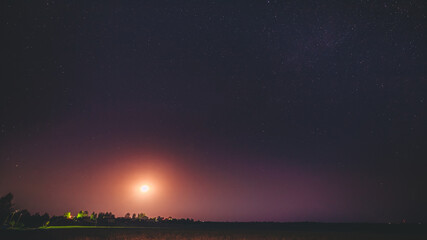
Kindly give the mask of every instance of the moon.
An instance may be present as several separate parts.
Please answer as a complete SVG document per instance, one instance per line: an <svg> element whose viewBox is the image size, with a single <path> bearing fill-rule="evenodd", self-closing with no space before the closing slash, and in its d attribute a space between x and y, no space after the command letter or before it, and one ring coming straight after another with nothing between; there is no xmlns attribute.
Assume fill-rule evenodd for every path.
<svg viewBox="0 0 427 240"><path fill-rule="evenodd" d="M148 192L150 188L149 187L148 185L143 185L140 187L140 191L146 193L144 192Z"/></svg>

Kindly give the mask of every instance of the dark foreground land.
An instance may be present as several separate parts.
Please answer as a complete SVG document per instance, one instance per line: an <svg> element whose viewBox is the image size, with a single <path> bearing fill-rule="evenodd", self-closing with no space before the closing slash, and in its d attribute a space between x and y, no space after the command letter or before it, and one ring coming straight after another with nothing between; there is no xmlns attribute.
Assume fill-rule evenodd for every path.
<svg viewBox="0 0 427 240"><path fill-rule="evenodd" d="M310 223L200 223L200 224L173 226L147 227L98 227L70 226L41 229L13 230L0 230L0 239L4 240L9 239L83 239L87 240L102 239L126 239L130 240L149 239L156 240L177 239L204 240L225 239L279 239L294 240L335 239L364 240L368 239L383 240L403 239L407 240L418 239L427 239L427 232L424 225L396 225L374 224L332 224Z"/></svg>

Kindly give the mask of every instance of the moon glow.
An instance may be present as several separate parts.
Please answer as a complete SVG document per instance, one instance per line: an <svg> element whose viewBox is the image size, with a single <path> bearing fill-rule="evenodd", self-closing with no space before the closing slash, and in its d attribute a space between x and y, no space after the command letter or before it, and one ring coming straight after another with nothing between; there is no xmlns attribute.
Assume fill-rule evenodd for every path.
<svg viewBox="0 0 427 240"><path fill-rule="evenodd" d="M149 187L148 185L144 185L140 187L140 191L146 193L144 192L148 192L150 188Z"/></svg>

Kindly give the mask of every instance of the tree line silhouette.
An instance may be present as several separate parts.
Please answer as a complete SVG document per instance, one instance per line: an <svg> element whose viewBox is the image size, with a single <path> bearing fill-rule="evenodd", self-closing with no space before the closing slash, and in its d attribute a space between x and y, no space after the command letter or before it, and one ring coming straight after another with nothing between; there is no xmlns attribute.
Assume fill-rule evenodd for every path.
<svg viewBox="0 0 427 240"><path fill-rule="evenodd" d="M97 213L93 212L90 215L88 211L79 211L75 217L70 212L66 212L63 216L54 216L50 217L47 213L41 215L38 213L31 215L30 212L25 209L22 210L14 208L12 193L9 193L0 198L0 223L3 228L31 228L55 226L71 226L75 225L98 226L136 226L143 225L141 226L179 224L188 224L198 222L188 218L177 219L170 217L165 218L160 216L154 217L149 217L144 213L126 213L124 217L117 217L111 212L101 212Z"/></svg>

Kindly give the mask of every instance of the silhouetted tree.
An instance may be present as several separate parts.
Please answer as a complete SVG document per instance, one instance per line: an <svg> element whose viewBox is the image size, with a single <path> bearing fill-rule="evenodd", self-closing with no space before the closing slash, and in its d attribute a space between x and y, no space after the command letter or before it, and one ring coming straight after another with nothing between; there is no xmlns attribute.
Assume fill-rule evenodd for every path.
<svg viewBox="0 0 427 240"><path fill-rule="evenodd" d="M148 218L146 214L144 213L139 213L138 215L138 219L141 220L148 220Z"/></svg>
<svg viewBox="0 0 427 240"><path fill-rule="evenodd" d="M24 209L25 210L16 211L12 214L8 221L10 226L13 227L24 227L25 225L25 223L31 222L31 215L28 210Z"/></svg>
<svg viewBox="0 0 427 240"><path fill-rule="evenodd" d="M43 225L41 226L46 226L48 225L50 221L50 217L48 213L46 213L42 215L41 218Z"/></svg>
<svg viewBox="0 0 427 240"><path fill-rule="evenodd" d="M88 217L88 211L85 211L81 210L77 215L77 219L79 219L83 218Z"/></svg>
<svg viewBox="0 0 427 240"><path fill-rule="evenodd" d="M100 212L98 215L97 222L99 224L109 224L113 223L115 219L115 215L113 214L111 213L113 212L108 212L104 213Z"/></svg>
<svg viewBox="0 0 427 240"><path fill-rule="evenodd" d="M72 217L71 212L68 212L64 213L64 218L71 219Z"/></svg>
<svg viewBox="0 0 427 240"><path fill-rule="evenodd" d="M12 202L13 198L13 194L11 193L9 193L4 196L0 198L0 224L5 224L8 219L12 213L13 209L13 204Z"/></svg>
<svg viewBox="0 0 427 240"><path fill-rule="evenodd" d="M16 214L17 216L16 220L15 227L40 227L46 224L49 220L50 219L48 214L46 213L42 215L38 214L40 213L34 213L36 214L32 215L26 210L22 210Z"/></svg>
<svg viewBox="0 0 427 240"><path fill-rule="evenodd" d="M92 221L96 221L97 219L97 214L94 212L93 211L90 217L90 218Z"/></svg>

